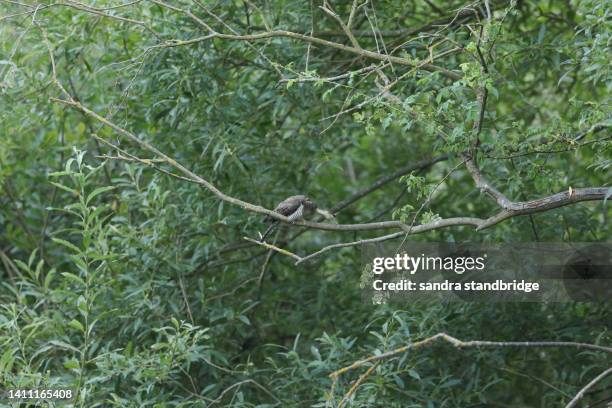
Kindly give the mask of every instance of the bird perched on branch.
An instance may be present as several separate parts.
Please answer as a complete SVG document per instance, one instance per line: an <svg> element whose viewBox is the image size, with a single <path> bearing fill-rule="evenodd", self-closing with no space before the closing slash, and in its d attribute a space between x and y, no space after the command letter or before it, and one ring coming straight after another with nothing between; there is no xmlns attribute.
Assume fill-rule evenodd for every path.
<svg viewBox="0 0 612 408"><path fill-rule="evenodd" d="M304 195L296 195L287 198L281 202L275 207L274 211L288 218L292 222L294 222L308 218L317 213L322 215L327 218L334 217L326 211L318 209L317 204L313 202L310 198ZM268 216L265 221L272 222L261 237L260 241L263 242L269 234L280 222Z"/></svg>

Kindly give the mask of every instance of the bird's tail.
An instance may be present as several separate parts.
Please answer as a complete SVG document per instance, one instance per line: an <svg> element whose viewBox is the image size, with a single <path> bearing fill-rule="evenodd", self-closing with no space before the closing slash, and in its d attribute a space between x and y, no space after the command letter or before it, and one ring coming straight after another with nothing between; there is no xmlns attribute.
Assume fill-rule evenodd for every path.
<svg viewBox="0 0 612 408"><path fill-rule="evenodd" d="M261 237L260 240L260 242L264 242L265 238L272 232L277 225L278 225L279 221L273 221L269 226Z"/></svg>

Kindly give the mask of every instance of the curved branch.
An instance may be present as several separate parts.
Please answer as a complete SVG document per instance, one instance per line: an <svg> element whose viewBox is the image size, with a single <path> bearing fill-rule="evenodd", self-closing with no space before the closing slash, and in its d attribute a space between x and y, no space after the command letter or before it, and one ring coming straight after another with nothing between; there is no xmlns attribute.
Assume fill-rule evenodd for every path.
<svg viewBox="0 0 612 408"><path fill-rule="evenodd" d="M612 347L609 347L586 343L561 341L495 341L483 341L477 340L467 341L463 341L453 337L445 333L440 333L420 341L414 342L402 347L357 361L350 365L335 371L328 375L332 378L336 378L346 372L362 366L369 363L393 357L411 350L429 346L439 340L447 342L458 348L465 349L463 348L498 347L571 347L581 349L586 349L605 352L612 353Z"/></svg>
<svg viewBox="0 0 612 408"><path fill-rule="evenodd" d="M589 188L582 188L572 189L545 197L524 202L508 202L505 207L497 214L485 220L476 230L481 230L493 226L509 218L541 212L584 201L595 201L604 200L609 189L608 187L591 187Z"/></svg>
<svg viewBox="0 0 612 408"><path fill-rule="evenodd" d="M561 192L548 196L528 201L512 201L497 189L483 176L475 162L473 155L464 154L466 166L476 185L481 191L492 197L501 208L501 211L493 216L483 221L477 230L481 230L492 226L511 217L536 213L546 211L582 201L593 201L604 200L608 191L608 187L593 187L572 189L571 187L566 191Z"/></svg>
<svg viewBox="0 0 612 408"><path fill-rule="evenodd" d="M505 208L512 202L509 199L492 185L489 181L485 179L480 170L476 164L473 155L466 152L464 155L466 167L471 176L475 183L477 188L482 192L486 193L494 199L500 207Z"/></svg>
<svg viewBox="0 0 612 408"><path fill-rule="evenodd" d="M611 367L601 373L597 376L579 391L573 399L567 404L565 408L571 408L575 406L584 396L587 391L604 378L612 373L612 367Z"/></svg>
<svg viewBox="0 0 612 408"><path fill-rule="evenodd" d="M546 197L525 202L510 202L511 209L503 209L496 214L486 219L467 217L459 217L444 219L425 224L415 226L406 230L407 225L397 221L389 221L380 223L360 224L333 224L303 223L303 225L319 229L353 231L357 230L376 229L368 227L377 225L381 228L391 228L398 224L402 231L374 238L330 245L323 248L298 260L295 265L316 257L332 249L385 241L401 237L407 234L411 235L452 226L472 225L476 227L476 232L493 226L515 216L526 215L549 210L578 202L605 200L609 187L595 187L593 188L581 188L555 194Z"/></svg>
<svg viewBox="0 0 612 408"><path fill-rule="evenodd" d="M369 374L373 367L379 364L382 360L389 359L412 350L428 347L430 347L440 340L449 343L458 349L490 347L488 348L525 347L570 347L580 349L585 349L612 353L612 347L609 347L586 343L561 341L482 341L478 340L466 341L461 340L442 332L422 340L410 343L405 346L379 354L357 361L350 365L337 370L328 375L332 380L331 390L334 390L340 376L344 373L370 364L370 368L362 375L358 381L360 384ZM565 408L572 408L580 400L586 391L603 378L612 372L612 367L602 373L585 386ZM351 393L355 393L351 387ZM333 396L333 391L329 393Z"/></svg>

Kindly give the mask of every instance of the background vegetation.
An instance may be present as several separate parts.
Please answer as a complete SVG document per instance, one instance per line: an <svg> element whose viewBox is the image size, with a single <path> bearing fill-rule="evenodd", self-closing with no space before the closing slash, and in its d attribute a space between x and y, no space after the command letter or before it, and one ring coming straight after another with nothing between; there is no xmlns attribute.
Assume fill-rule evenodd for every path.
<svg viewBox="0 0 612 408"><path fill-rule="evenodd" d="M329 374L354 362L442 332L463 340L521 341L542 340L583 342L610 346L610 305L593 303L537 304L437 304L371 305L361 299L359 247L334 248L296 266L295 260L244 240L265 230L264 213L287 196L303 193L337 214L336 231L321 230L314 225L294 226L276 236L276 245L302 257L334 244L394 234L422 231L409 239L448 242L610 241L611 122L610 1L591 0L545 1L352 1L227 0L43 2L0 0L0 382L7 388L71 388L78 393L73 406L163 407L220 406L243 407L343 406L368 407L551 407L567 405L581 388L611 365L610 352L571 348L528 348L458 349L442 342L342 374L333 387ZM604 407L612 398L610 379L602 379L579 401L586 407ZM551 208L538 204L518 212L510 204L553 196ZM194 175L254 207L220 199ZM393 219L392 231L344 227Z"/></svg>

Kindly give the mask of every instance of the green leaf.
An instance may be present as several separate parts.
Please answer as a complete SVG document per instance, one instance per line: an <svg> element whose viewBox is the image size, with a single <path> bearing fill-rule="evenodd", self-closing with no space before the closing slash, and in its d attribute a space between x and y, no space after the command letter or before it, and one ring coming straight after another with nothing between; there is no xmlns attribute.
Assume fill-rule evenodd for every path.
<svg viewBox="0 0 612 408"><path fill-rule="evenodd" d="M60 171L58 172L54 172L48 173L48 176L51 177L59 177L66 176L72 173L70 172L64 171Z"/></svg>
<svg viewBox="0 0 612 408"><path fill-rule="evenodd" d="M27 264L26 264L22 261L18 259L15 259L14 262L17 266L25 272L27 273L31 270L30 269Z"/></svg>
<svg viewBox="0 0 612 408"><path fill-rule="evenodd" d="M81 353L81 351L75 347L65 342L57 340L52 340L48 342L53 345L63 349L72 351L79 354Z"/></svg>
<svg viewBox="0 0 612 408"><path fill-rule="evenodd" d="M28 260L28 267L31 268L34 262L36 255L38 251L38 248L37 248L32 251Z"/></svg>
<svg viewBox="0 0 612 408"><path fill-rule="evenodd" d="M80 248L79 248L73 244L65 240L58 238L54 238L56 237L52 238L53 242L55 242L70 249L79 254L82 252Z"/></svg>
<svg viewBox="0 0 612 408"><path fill-rule="evenodd" d="M84 328L82 324L78 321L74 319L72 319L67 325L71 327L82 332L84 332Z"/></svg>
<svg viewBox="0 0 612 408"><path fill-rule="evenodd" d="M85 283L83 279L78 276L68 272L62 272L61 275L72 281L84 286L85 286Z"/></svg>
<svg viewBox="0 0 612 408"><path fill-rule="evenodd" d="M451 379L440 385L440 387L438 388L442 389L452 387L461 383L461 380L459 379Z"/></svg>
<svg viewBox="0 0 612 408"><path fill-rule="evenodd" d="M44 282L44 287L45 289L49 289L51 282L52 284L53 279L55 276L56 272L55 268L52 268L47 274L45 277Z"/></svg>
<svg viewBox="0 0 612 408"><path fill-rule="evenodd" d="M14 359L13 354L17 352L19 350L8 347L7 348L0 359L0 375L3 375L4 373L8 373L12 370L13 362L14 364Z"/></svg>
<svg viewBox="0 0 612 408"><path fill-rule="evenodd" d="M80 194L75 190L59 183L54 182L50 182L50 184L54 185L54 186L70 193L76 196L77 196Z"/></svg>
<svg viewBox="0 0 612 408"><path fill-rule="evenodd" d="M73 358L74 359L70 359L64 362L63 366L68 369L75 369L79 368L80 365L78 360Z"/></svg>
<svg viewBox="0 0 612 408"><path fill-rule="evenodd" d="M86 300L84 296L83 297L82 295L78 297L77 302L77 306L82 315L86 318L87 318L89 312L89 308Z"/></svg>
<svg viewBox="0 0 612 408"><path fill-rule="evenodd" d="M85 203L88 206L91 201L91 200L100 194L112 190L116 188L115 186L103 186L105 187L101 187L97 188L90 193L87 197Z"/></svg>

